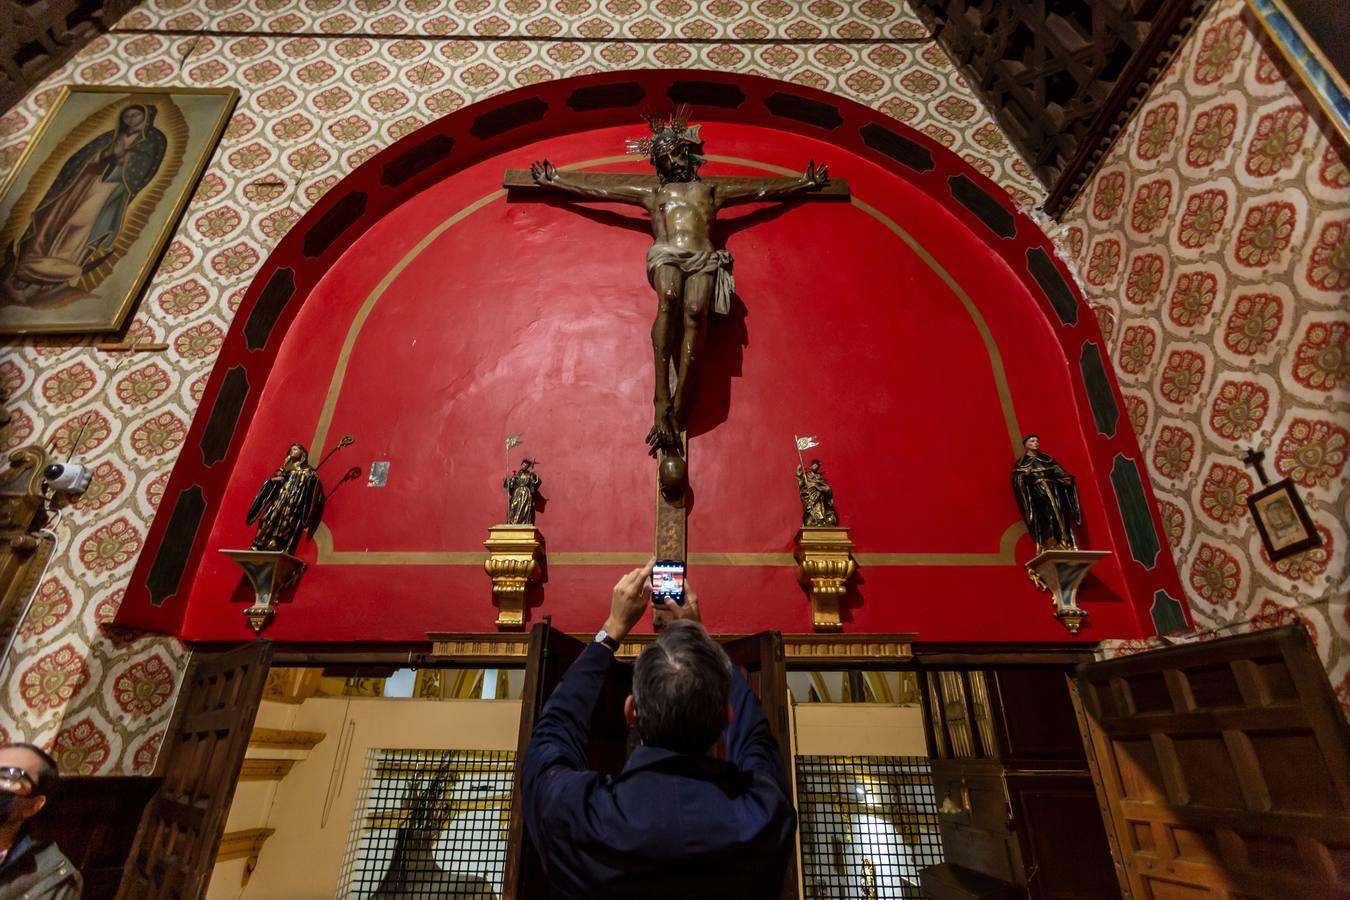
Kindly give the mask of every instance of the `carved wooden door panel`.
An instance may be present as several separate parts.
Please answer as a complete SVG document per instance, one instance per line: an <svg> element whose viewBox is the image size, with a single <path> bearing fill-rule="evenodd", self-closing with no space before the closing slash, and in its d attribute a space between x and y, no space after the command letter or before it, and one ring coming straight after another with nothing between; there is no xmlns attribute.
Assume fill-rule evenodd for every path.
<svg viewBox="0 0 1350 900"><path fill-rule="evenodd" d="M789 706L782 635L777 632L761 632L747 637L723 642L723 647L734 664L742 669L754 693L760 702L786 764L791 752L787 720Z"/></svg>
<svg viewBox="0 0 1350 900"><path fill-rule="evenodd" d="M1081 666L1077 676L1090 761L1126 897L1167 899L1208 897L1245 898L1340 897L1350 894L1350 744L1346 724L1305 630L1289 627Z"/></svg>
<svg viewBox="0 0 1350 900"><path fill-rule="evenodd" d="M270 641L257 641L223 653L194 653L179 700L179 711L158 767L164 781L144 818L118 896L133 900L197 900L204 896L248 741L252 730L272 656Z"/></svg>
<svg viewBox="0 0 1350 900"><path fill-rule="evenodd" d="M791 770L791 747L788 729L788 709L789 701L782 635L778 632L762 632L747 637L724 642L723 646L734 665L742 669L767 718L789 774ZM794 853L779 896L785 900L797 899L797 861Z"/></svg>
<svg viewBox="0 0 1350 900"><path fill-rule="evenodd" d="M546 702L568 668L584 649L585 644L541 622L531 630L523 692L509 831L509 838L503 883L506 897L518 900L532 900L551 896L547 880L537 853L530 842L525 823L521 791L523 764L534 725Z"/></svg>

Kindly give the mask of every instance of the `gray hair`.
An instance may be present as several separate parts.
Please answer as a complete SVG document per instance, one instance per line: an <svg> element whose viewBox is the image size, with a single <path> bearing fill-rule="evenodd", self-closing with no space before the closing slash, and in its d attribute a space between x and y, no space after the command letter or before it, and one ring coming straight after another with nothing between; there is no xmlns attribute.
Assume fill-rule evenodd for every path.
<svg viewBox="0 0 1350 900"><path fill-rule="evenodd" d="M643 650L636 662L633 679L633 693L637 716L636 727L644 744L683 753L703 754L714 744L726 725L726 710L730 692L732 664L724 649L711 639L701 624L687 620L676 620L667 625L654 643Z"/></svg>

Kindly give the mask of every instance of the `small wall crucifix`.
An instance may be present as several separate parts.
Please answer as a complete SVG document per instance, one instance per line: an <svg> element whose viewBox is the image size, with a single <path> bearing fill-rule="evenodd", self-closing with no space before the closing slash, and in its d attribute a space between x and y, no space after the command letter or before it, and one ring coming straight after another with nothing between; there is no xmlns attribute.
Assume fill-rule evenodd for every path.
<svg viewBox="0 0 1350 900"><path fill-rule="evenodd" d="M1265 452L1252 447L1248 450L1241 460L1244 464L1254 470L1262 486L1269 485L1268 478L1264 470L1264 464Z"/></svg>

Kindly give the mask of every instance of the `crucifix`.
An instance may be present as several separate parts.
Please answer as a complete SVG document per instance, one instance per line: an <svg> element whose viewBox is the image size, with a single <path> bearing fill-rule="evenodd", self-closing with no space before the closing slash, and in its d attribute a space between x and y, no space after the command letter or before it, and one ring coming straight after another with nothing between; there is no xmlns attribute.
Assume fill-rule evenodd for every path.
<svg viewBox="0 0 1350 900"><path fill-rule="evenodd" d="M502 186L515 193L542 191L564 193L586 199L637 205L648 211L654 242L647 254L647 276L657 298L657 310L651 334L654 359L653 422L644 441L660 461L656 553L660 559L684 559L684 495L687 449L684 432L692 396L692 387L707 332L709 312L728 313L734 285L731 254L712 245L711 229L719 209L735 204L794 199L848 200L849 192L845 181L830 182L827 167L810 163L800 177L700 177L699 170L705 159L700 127L688 124L688 108L681 106L670 118L644 117L651 135L627 142L629 152L644 155L655 170L653 174L560 171L547 160L535 162L529 170L506 170Z"/></svg>
<svg viewBox="0 0 1350 900"><path fill-rule="evenodd" d="M1265 486L1269 484L1268 478L1264 470L1264 466L1265 452L1253 447L1248 449L1246 454L1240 459L1246 466L1252 468L1257 475L1262 486Z"/></svg>

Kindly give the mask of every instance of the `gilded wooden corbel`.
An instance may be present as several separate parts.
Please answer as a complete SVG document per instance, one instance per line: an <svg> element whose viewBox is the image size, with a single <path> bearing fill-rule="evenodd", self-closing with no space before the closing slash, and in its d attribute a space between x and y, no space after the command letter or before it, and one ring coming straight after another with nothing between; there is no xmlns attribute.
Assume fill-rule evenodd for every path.
<svg viewBox="0 0 1350 900"><path fill-rule="evenodd" d="M525 596L529 585L539 580L543 570L542 540L538 529L532 524L491 526L485 546L489 554L484 566L492 582L493 599L498 608L497 626L499 630L519 631L524 629Z"/></svg>
<svg viewBox="0 0 1350 900"><path fill-rule="evenodd" d="M843 527L823 527L803 526L798 535L796 553L798 579L810 590L813 630L820 632L837 632L842 630L839 608L840 600L847 590L847 582L856 572L857 566L851 552L854 543L848 537L849 528Z"/></svg>

